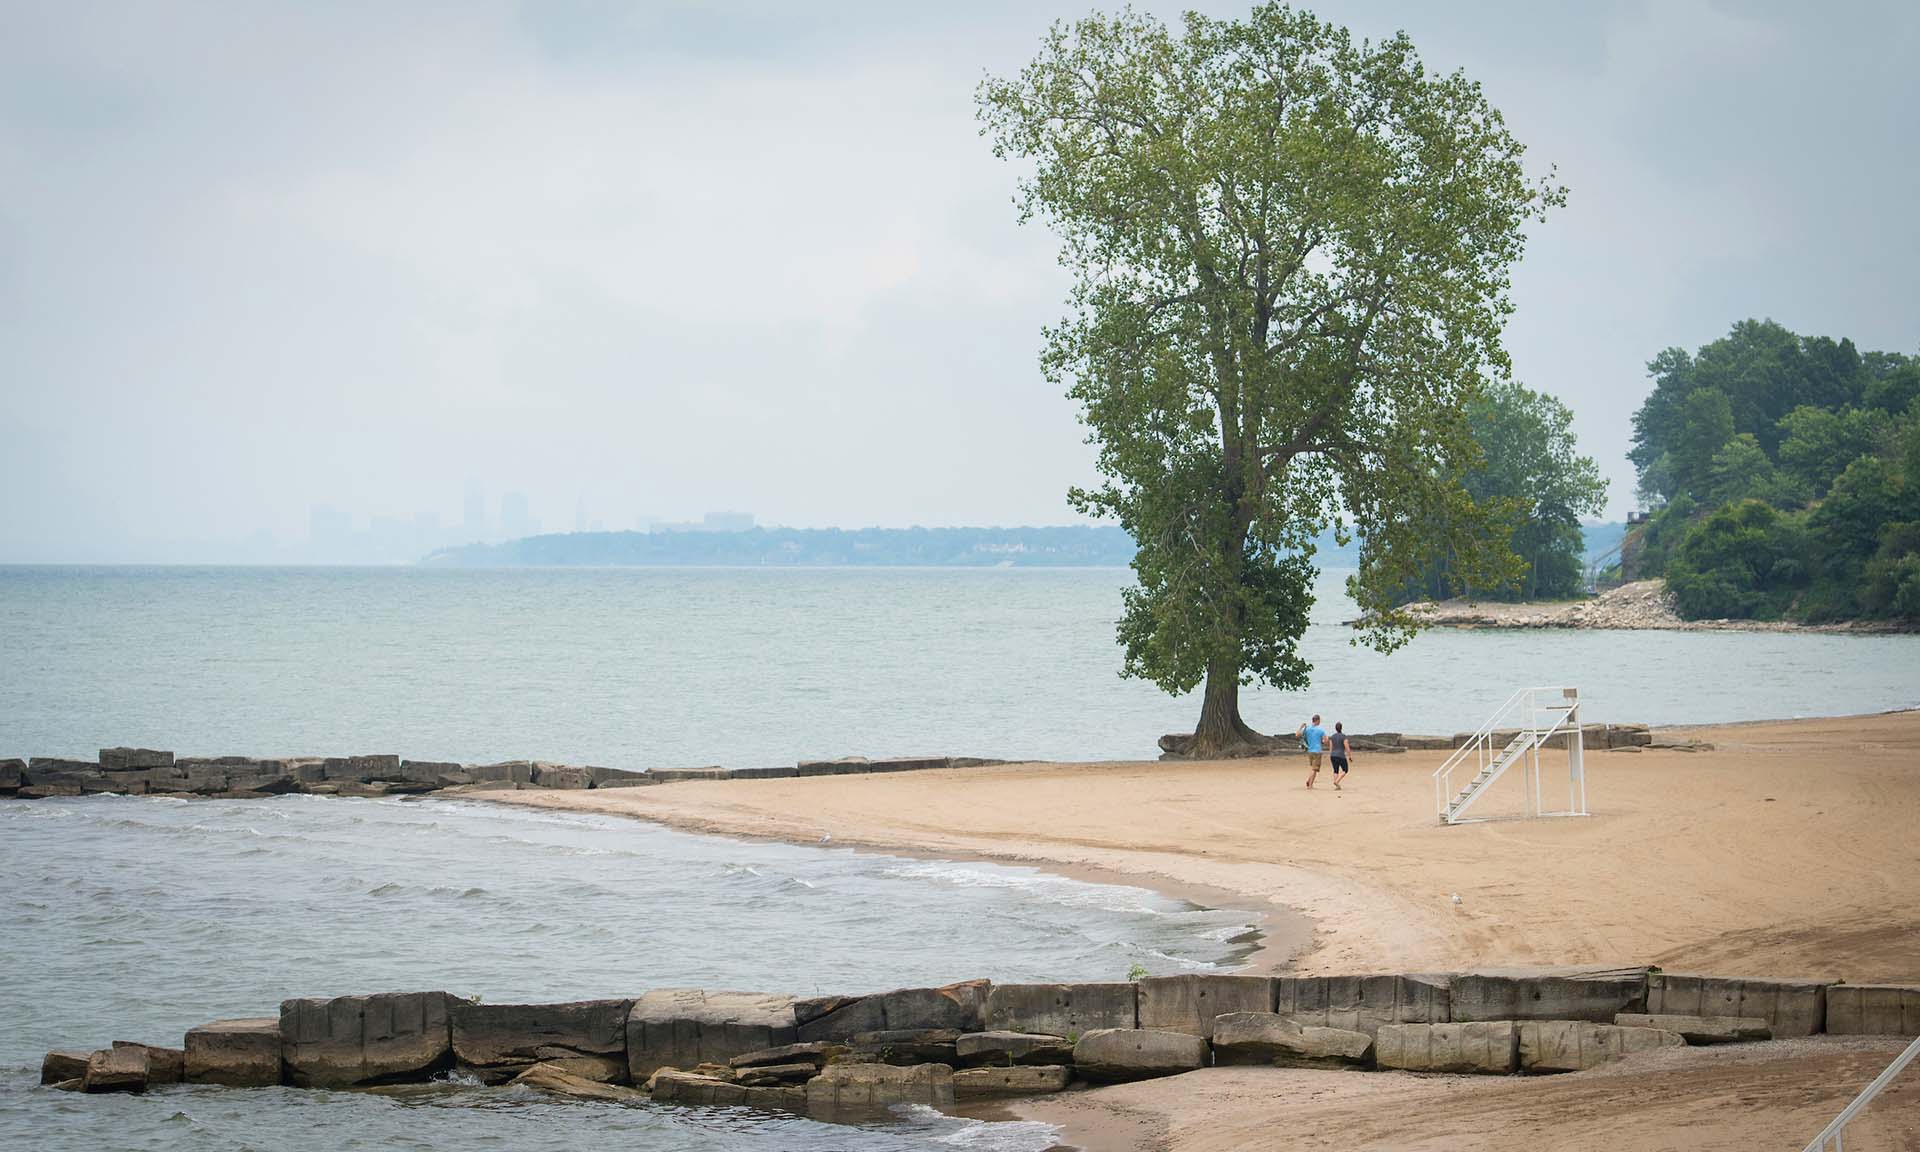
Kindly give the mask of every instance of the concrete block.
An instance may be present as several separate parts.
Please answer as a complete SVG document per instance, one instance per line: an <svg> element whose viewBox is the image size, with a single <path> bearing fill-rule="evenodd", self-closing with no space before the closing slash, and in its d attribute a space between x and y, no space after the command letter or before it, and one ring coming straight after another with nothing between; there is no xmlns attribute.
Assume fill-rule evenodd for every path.
<svg viewBox="0 0 1920 1152"><path fill-rule="evenodd" d="M53 1050L44 1055L39 1082L44 1086L83 1078L92 1053L88 1051L70 1050Z"/></svg>
<svg viewBox="0 0 1920 1152"><path fill-rule="evenodd" d="M595 788L606 787L615 782L629 786L653 782L647 772L598 766L587 766L587 771Z"/></svg>
<svg viewBox="0 0 1920 1152"><path fill-rule="evenodd" d="M796 766L795 774L800 777L862 773L870 771L870 761L864 757L846 757L832 760L816 760L800 761Z"/></svg>
<svg viewBox="0 0 1920 1152"><path fill-rule="evenodd" d="M528 761L506 761L484 765L463 765L463 770L477 782L505 782L517 784L531 784L533 765Z"/></svg>
<svg viewBox="0 0 1920 1152"><path fill-rule="evenodd" d="M1064 1090L1071 1081L1073 1073L1070 1067L1055 1065L1050 1066L977 1067L953 1072L953 1082L956 1099L969 1099L1000 1096L1025 1096L1047 1094Z"/></svg>
<svg viewBox="0 0 1920 1152"><path fill-rule="evenodd" d="M82 1081L82 1091L89 1093L126 1092L133 1093L145 1092L149 1081L149 1058L146 1049L140 1046L110 1048L91 1053Z"/></svg>
<svg viewBox="0 0 1920 1152"><path fill-rule="evenodd" d="M987 1031L960 1035L955 1040L955 1057L961 1065L989 1065L1005 1067L1011 1065L1052 1065L1070 1063L1072 1058L1072 1042L1063 1036L1003 1031Z"/></svg>
<svg viewBox="0 0 1920 1152"><path fill-rule="evenodd" d="M662 989L649 992L636 999L628 1016L626 1036L629 1079L639 1085L660 1068L692 1069L703 1063L724 1064L737 1055L797 1042L792 997L756 993L708 992L697 989Z"/></svg>
<svg viewBox="0 0 1920 1152"><path fill-rule="evenodd" d="M112 1043L113 1048L139 1048L145 1051L148 1063L147 1082L149 1086L162 1086L184 1082L184 1050L117 1040Z"/></svg>
<svg viewBox="0 0 1920 1152"><path fill-rule="evenodd" d="M882 1064L842 1063L829 1065L805 1085L808 1111L883 1108L902 1103L915 1103L937 1108L952 1106L955 1099L953 1072L950 1066L939 1064L924 1064L907 1067Z"/></svg>
<svg viewBox="0 0 1920 1152"><path fill-rule="evenodd" d="M1519 1026L1519 1062L1523 1069L1540 1072L1577 1071L1612 1061L1637 1052L1666 1047L1683 1047L1686 1041L1679 1033L1660 1029L1599 1024L1583 1021L1549 1021L1523 1021Z"/></svg>
<svg viewBox="0 0 1920 1152"><path fill-rule="evenodd" d="M1834 984L1827 988L1826 1032L1837 1034L1920 1035L1920 985L1864 985Z"/></svg>
<svg viewBox="0 0 1920 1152"><path fill-rule="evenodd" d="M1216 1064L1300 1063L1305 1064L1365 1064L1371 1056L1374 1042L1368 1033L1316 1025L1302 1026L1290 1017L1267 1013L1228 1013L1216 1019L1212 1044Z"/></svg>
<svg viewBox="0 0 1920 1152"><path fill-rule="evenodd" d="M731 770L721 766L707 766L688 768L648 769L648 775L656 783L663 783L725 780L730 778Z"/></svg>
<svg viewBox="0 0 1920 1152"><path fill-rule="evenodd" d="M1449 1013L1452 1021L1582 1020L1609 1024L1618 1013L1646 1011L1648 968L1637 967L1620 969L1492 969L1452 976L1449 988Z"/></svg>
<svg viewBox="0 0 1920 1152"><path fill-rule="evenodd" d="M590 773L586 768L535 761L532 765L532 784L542 788L578 790L591 788L593 781Z"/></svg>
<svg viewBox="0 0 1920 1152"><path fill-rule="evenodd" d="M1762 1019L1775 1038L1812 1035L1825 1030L1827 988L1832 981L1727 978L1663 972L1648 975L1647 1014L1706 1017L1738 1017Z"/></svg>
<svg viewBox="0 0 1920 1152"><path fill-rule="evenodd" d="M107 771L122 771L170 767L174 762L174 754L170 751L139 748L117 747L100 749L99 762L101 768Z"/></svg>
<svg viewBox="0 0 1920 1152"><path fill-rule="evenodd" d="M450 1001L459 1002L442 991L380 994L323 999L295 998L281 1003L280 1029L287 1082L300 1087L336 1088L424 1079L452 1065Z"/></svg>
<svg viewBox="0 0 1920 1152"><path fill-rule="evenodd" d="M1451 1021L1449 976L1441 975L1375 975L1371 976L1276 977L1276 1013L1294 1019L1297 1023L1373 1034L1382 1023L1443 1023Z"/></svg>
<svg viewBox="0 0 1920 1152"><path fill-rule="evenodd" d="M1187 1032L1146 1029L1096 1029L1082 1035L1075 1044L1073 1056L1076 1073L1095 1082L1118 1082L1175 1075L1207 1066L1210 1046L1204 1038Z"/></svg>
<svg viewBox="0 0 1920 1152"><path fill-rule="evenodd" d="M1137 984L1139 1024L1141 1028L1182 1032L1203 1037L1211 1037L1216 1016L1238 1012L1273 1013L1275 1004L1276 980L1271 977L1236 975L1181 975L1141 979Z"/></svg>
<svg viewBox="0 0 1920 1152"><path fill-rule="evenodd" d="M1045 1034L1072 1037L1096 1028L1132 1029L1138 1026L1137 987L1131 982L1070 984L995 984L987 994L985 1028L991 1030Z"/></svg>
<svg viewBox="0 0 1920 1152"><path fill-rule="evenodd" d="M730 770L728 778L737 780L744 779L760 779L793 778L800 774L795 766L775 766L773 767L736 768Z"/></svg>
<svg viewBox="0 0 1920 1152"><path fill-rule="evenodd" d="M1414 1071L1437 1072L1512 1073L1518 1066L1519 1025L1509 1020L1461 1023L1380 1025L1375 1036L1375 1057L1378 1067Z"/></svg>
<svg viewBox="0 0 1920 1152"><path fill-rule="evenodd" d="M191 1029L184 1036L186 1082L216 1084L239 1088L279 1085L283 1078L280 1020L276 1017L219 1020Z"/></svg>
<svg viewBox="0 0 1920 1152"><path fill-rule="evenodd" d="M799 1041L847 1039L861 1033L909 1030L950 1029L960 1032L985 1031L984 1008L991 986L988 981L975 980L934 988L901 989L855 998L834 1009L799 1023Z"/></svg>
<svg viewBox="0 0 1920 1152"><path fill-rule="evenodd" d="M1767 1021L1762 1018L1623 1013L1615 1017L1615 1024L1624 1027L1651 1028L1678 1033L1690 1044L1696 1045L1767 1040L1773 1038Z"/></svg>
<svg viewBox="0 0 1920 1152"><path fill-rule="evenodd" d="M602 1082L619 1082L628 1076L626 1028L633 1001L627 998L548 1004L499 1004L456 1001L451 1012L451 1038L455 1061L490 1083L503 1083L539 1063L551 1063L567 1073Z"/></svg>

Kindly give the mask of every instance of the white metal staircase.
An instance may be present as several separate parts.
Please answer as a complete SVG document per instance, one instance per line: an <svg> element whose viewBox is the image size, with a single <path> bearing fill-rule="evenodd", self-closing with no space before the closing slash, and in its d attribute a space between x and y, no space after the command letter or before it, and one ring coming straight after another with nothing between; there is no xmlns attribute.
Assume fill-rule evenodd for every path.
<svg viewBox="0 0 1920 1152"><path fill-rule="evenodd" d="M1920 1037L1918 1037L1878 1076L1805 1148L1803 1152L1844 1152L1843 1130L1894 1078L1920 1055Z"/></svg>
<svg viewBox="0 0 1920 1152"><path fill-rule="evenodd" d="M1582 739L1577 688L1524 688L1515 692L1433 775L1437 815L1444 824L1465 823L1467 810L1515 764L1521 764L1529 816L1586 815ZM1554 738L1564 738L1569 758L1569 803L1566 811L1545 811L1541 793L1540 750ZM1471 767L1472 777L1456 790L1454 780Z"/></svg>

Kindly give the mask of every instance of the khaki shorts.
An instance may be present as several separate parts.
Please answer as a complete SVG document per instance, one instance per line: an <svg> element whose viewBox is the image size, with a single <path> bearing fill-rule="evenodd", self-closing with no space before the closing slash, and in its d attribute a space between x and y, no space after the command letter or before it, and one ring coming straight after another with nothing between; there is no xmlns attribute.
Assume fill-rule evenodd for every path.
<svg viewBox="0 0 1920 1152"><path fill-rule="evenodd" d="M1321 766L1323 753L1319 752L1308 752L1309 767L1318 770Z"/></svg>

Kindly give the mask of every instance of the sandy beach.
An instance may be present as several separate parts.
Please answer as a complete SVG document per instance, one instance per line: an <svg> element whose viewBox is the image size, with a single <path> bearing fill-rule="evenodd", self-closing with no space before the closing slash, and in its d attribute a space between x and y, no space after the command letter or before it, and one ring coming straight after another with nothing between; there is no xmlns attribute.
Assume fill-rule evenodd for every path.
<svg viewBox="0 0 1920 1152"><path fill-rule="evenodd" d="M1444 752L1359 756L1346 789L1305 788L1302 757L1231 761L1022 764L932 772L673 784L642 788L484 794L495 802L626 815L695 831L961 857L983 857L1128 882L1273 914L1253 967L1305 974L1451 970L1496 965L1646 964L1731 975L1913 982L1920 970L1920 712L1661 730L1714 747L1587 753L1589 817L1438 825L1430 779ZM1088 1148L1798 1148L1901 1047L1872 1039L1818 1038L1703 1054L1694 1050L1561 1077L1493 1080L1227 1068L1022 1104L1022 1113L1055 1122ZM1874 1109L1884 1127L1849 1134L1849 1147L1920 1148L1920 1090L1910 1083ZM1521 811L1521 782L1511 777L1480 808L1489 817ZM1545 753L1546 796L1565 783L1565 754Z"/></svg>

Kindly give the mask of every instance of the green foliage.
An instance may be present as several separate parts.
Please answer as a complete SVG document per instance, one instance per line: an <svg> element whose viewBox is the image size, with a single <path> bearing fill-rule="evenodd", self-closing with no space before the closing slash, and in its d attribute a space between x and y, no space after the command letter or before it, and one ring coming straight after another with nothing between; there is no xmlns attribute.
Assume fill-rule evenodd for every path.
<svg viewBox="0 0 1920 1152"><path fill-rule="evenodd" d="M1778 618L1786 608L1794 591L1805 586L1809 578L1805 529L1799 519L1754 499L1720 508L1688 533L1668 566L1668 585L1682 614L1690 618Z"/></svg>
<svg viewBox="0 0 1920 1152"><path fill-rule="evenodd" d="M1473 81L1427 72L1405 36L1358 44L1343 30L1280 4L1261 4L1242 22L1189 14L1177 31L1132 10L1053 26L1036 58L1013 78L989 78L979 89L979 117L997 155L1030 162L1017 199L1023 220L1041 216L1061 238L1061 261L1073 277L1068 318L1045 332L1043 372L1080 404L1104 483L1069 495L1076 510L1119 520L1140 546L1120 632L1126 671L1178 694L1209 682L1200 735L1224 739L1239 722L1234 697L1241 682L1300 687L1309 669L1296 650L1306 619L1313 536L1327 528L1363 539L1353 596L1376 615L1364 639L1386 651L1411 635L1412 619L1393 609L1392 597L1437 551L1472 556L1475 578L1500 577L1514 560L1484 542L1497 528L1457 482L1475 455L1464 412L1486 376L1507 370L1500 330L1510 311L1508 271L1523 251L1523 227L1563 200L1564 190L1526 177L1521 148Z"/></svg>
<svg viewBox="0 0 1920 1152"><path fill-rule="evenodd" d="M1130 982L1137 982L1149 976L1149 971L1142 965L1136 962L1130 966L1126 979Z"/></svg>
<svg viewBox="0 0 1920 1152"><path fill-rule="evenodd" d="M1825 620L1869 616L1916 618L1912 558L1920 554L1906 525L1920 519L1920 361L1896 353L1857 353L1850 341L1799 337L1770 322L1746 321L1693 356L1672 348L1649 364L1657 386L1636 414L1633 451L1643 495L1664 503L1640 534L1635 576L1665 573L1683 615Z"/></svg>
<svg viewBox="0 0 1920 1152"><path fill-rule="evenodd" d="M1524 562L1517 579L1497 588L1464 587L1465 591L1497 598L1551 598L1575 595L1581 587L1583 538L1579 517L1598 514L1604 506L1606 484L1592 458L1577 455L1571 411L1557 399L1509 381L1496 381L1468 404L1468 424L1482 463L1460 478L1475 507L1491 511L1506 530L1508 547ZM1468 582L1459 577L1450 555L1430 562L1416 585L1418 594L1437 598Z"/></svg>

